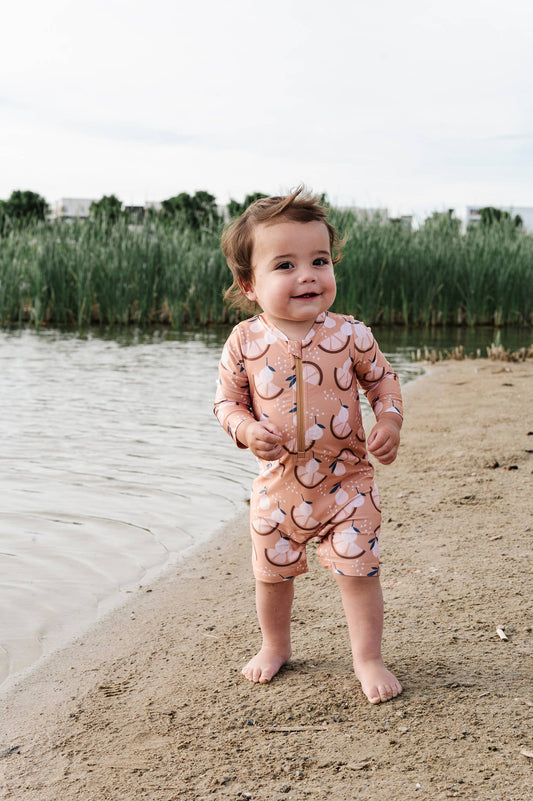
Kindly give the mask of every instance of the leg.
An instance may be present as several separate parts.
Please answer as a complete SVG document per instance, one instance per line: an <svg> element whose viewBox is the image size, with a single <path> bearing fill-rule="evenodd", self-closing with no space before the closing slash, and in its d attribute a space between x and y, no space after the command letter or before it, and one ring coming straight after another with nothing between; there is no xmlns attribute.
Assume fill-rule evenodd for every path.
<svg viewBox="0 0 533 801"><path fill-rule="evenodd" d="M251 681L261 683L268 683L280 669L289 659L291 655L290 624L292 604L294 596L294 580L289 580L278 583L268 583L256 580L256 603L258 618L263 638L262 648L243 669L242 674Z"/></svg>
<svg viewBox="0 0 533 801"><path fill-rule="evenodd" d="M354 577L335 574L340 589L348 626L355 673L361 684L362 690L370 702L375 704L389 700L402 692L401 682L384 666L381 653L381 642L383 626L383 599L379 577Z"/></svg>

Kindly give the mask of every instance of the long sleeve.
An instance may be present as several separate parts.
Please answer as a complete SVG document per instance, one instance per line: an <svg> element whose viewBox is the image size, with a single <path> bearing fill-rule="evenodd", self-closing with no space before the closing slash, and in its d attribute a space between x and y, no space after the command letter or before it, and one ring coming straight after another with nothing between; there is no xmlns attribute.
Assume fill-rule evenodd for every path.
<svg viewBox="0 0 533 801"><path fill-rule="evenodd" d="M232 438L239 448L246 448L237 438L237 430L242 423L255 420L252 408L249 384L237 330L236 327L225 344L220 361L214 407L214 413L221 424Z"/></svg>
<svg viewBox="0 0 533 801"><path fill-rule="evenodd" d="M354 327L356 329L355 342L358 354L355 365L355 370L358 382L365 394L371 406L377 421L385 414L392 413L398 417L401 422L403 418L403 406L400 385L398 376L379 348L369 328L360 323L356 323Z"/></svg>

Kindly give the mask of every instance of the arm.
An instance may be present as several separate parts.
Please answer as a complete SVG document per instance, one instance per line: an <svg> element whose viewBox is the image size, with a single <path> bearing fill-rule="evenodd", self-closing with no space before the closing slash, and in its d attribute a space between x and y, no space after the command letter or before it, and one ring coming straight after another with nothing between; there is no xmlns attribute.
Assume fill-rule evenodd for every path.
<svg viewBox="0 0 533 801"><path fill-rule="evenodd" d="M400 431L403 420L403 408L401 391L398 377L380 350L369 329L365 327L365 335L373 339L373 347L364 353L359 353L360 359L355 362L355 369L358 381L371 405L376 419L376 423L368 437L367 444L369 452L383 464L390 464L396 459L400 438Z"/></svg>
<svg viewBox="0 0 533 801"><path fill-rule="evenodd" d="M282 454L281 441L282 435L278 428L271 423L256 420L253 410L249 383L237 329L234 329L224 347L219 365L219 374L214 409L215 415L239 448L249 448L258 458L268 461L278 459Z"/></svg>
<svg viewBox="0 0 533 801"><path fill-rule="evenodd" d="M215 394L214 412L217 418L226 431L240 448L248 447L237 437L237 430L244 425L255 421L252 406L249 384L236 327L224 345L219 365L216 395Z"/></svg>

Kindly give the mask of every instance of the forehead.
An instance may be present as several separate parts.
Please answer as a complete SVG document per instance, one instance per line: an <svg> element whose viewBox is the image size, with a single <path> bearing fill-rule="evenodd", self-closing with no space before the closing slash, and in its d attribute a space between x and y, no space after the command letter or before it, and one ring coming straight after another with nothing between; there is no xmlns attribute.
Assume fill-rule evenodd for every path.
<svg viewBox="0 0 533 801"><path fill-rule="evenodd" d="M253 257L269 255L287 255L295 252L310 251L325 251L329 253L331 249L328 229L322 221L299 222L281 219L272 223L261 223L255 226L253 234Z"/></svg>

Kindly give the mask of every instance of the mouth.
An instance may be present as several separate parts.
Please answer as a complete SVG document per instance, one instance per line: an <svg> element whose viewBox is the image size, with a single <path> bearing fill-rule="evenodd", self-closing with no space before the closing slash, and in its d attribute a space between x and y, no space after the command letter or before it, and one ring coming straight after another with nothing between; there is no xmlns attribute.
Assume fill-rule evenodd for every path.
<svg viewBox="0 0 533 801"><path fill-rule="evenodd" d="M311 293L305 293L300 295L294 296L292 297L295 299L311 299L319 296L319 293L309 292Z"/></svg>

